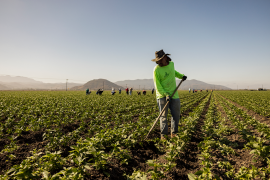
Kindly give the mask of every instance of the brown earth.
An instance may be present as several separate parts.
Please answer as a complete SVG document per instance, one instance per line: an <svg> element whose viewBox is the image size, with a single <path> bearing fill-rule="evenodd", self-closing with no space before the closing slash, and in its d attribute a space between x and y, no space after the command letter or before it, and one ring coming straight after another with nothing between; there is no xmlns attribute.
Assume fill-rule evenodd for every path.
<svg viewBox="0 0 270 180"><path fill-rule="evenodd" d="M155 146L153 141L143 141L142 143L143 145L136 144L134 148L129 149L132 159L130 160L128 165L121 165L118 159L110 159L111 164L110 162L107 166L107 172L112 176L108 177L101 171L94 170L90 171L90 175L85 178L88 179L126 179L123 175L124 173L131 174L134 170L134 168L145 172L149 169L152 169L146 163L147 160L157 158L165 153L160 153ZM45 147L48 141L43 141L42 135L45 133L45 129L40 129L42 130L34 132L32 131L23 132L16 140L16 144L20 147L11 153L6 153L0 154L1 161L0 166L1 171L0 174L3 174L6 170L10 169L13 165L20 164L23 160L32 155L30 152L35 149L45 152ZM177 165L172 172L168 174L168 179L187 179L187 173L192 172L196 172L200 167L198 158L197 157L199 151L197 147L198 143L202 140L200 128L203 124L207 110L208 110L209 102L208 102L196 126L196 130L193 134L190 141L181 157L182 158L177 159ZM73 131L78 128L80 122L76 122L76 123L68 125L64 125L60 128L62 133L66 134ZM61 157L66 157L69 155L70 145L73 145L77 142L73 141L67 146L60 146L58 150L62 151ZM160 138L160 130L159 125L154 128L152 133L150 134L149 139L153 139ZM3 138L5 139L1 139L0 148L1 150L11 142L8 138ZM182 117L188 116L192 109L188 109L188 110L182 113ZM139 116L138 115L134 115L131 121L133 122L138 120ZM13 160L10 160L8 155L12 154L16 156ZM195 108L201 102L203 98L199 102L195 103L192 108ZM81 134L82 138L86 134ZM114 124L109 127L113 128ZM111 149L107 149L108 152ZM89 137L89 134L86 136ZM87 133L87 131L83 132Z"/></svg>
<svg viewBox="0 0 270 180"><path fill-rule="evenodd" d="M237 147L232 147L236 153L236 155L228 154L230 155L224 156L218 151L214 151L214 155L217 159L222 160L222 159L230 162L233 166L234 169L235 167L235 172L238 172L241 167L243 166L251 168L252 166L250 165L252 165L258 168L265 167L264 163L260 161L256 162L253 162L253 154L249 154L251 150L243 149L245 144L248 143L242 137L239 133L239 131L228 119L226 113L223 108L217 100L218 104L218 108L221 113L222 118L226 118L227 122L229 123L225 124L233 130L230 134L231 135L225 135L225 136L229 141L233 143L237 143ZM216 171L218 171L218 168L222 173L222 170L216 165ZM223 179L224 179L228 178L223 174L222 175ZM228 106L227 107L230 109Z"/></svg>
<svg viewBox="0 0 270 180"><path fill-rule="evenodd" d="M270 118L266 117L267 116L263 116L259 114L258 114L255 112L246 108L245 107L240 105L233 101L232 101L229 99L219 94L221 96L233 104L237 107L245 111L249 116L254 117L254 118L262 123L264 123L268 125L270 125Z"/></svg>
<svg viewBox="0 0 270 180"><path fill-rule="evenodd" d="M92 170L87 173L91 174L84 179L96 179L98 180L105 179L109 180L110 179L124 180L128 179L122 175L125 173L131 175L134 170L140 170L146 172L152 168L145 162L148 160L157 159L161 159L160 157L165 154L161 152L155 147L154 141L149 141L143 141L143 147L136 143L135 148L129 150L131 153L131 159L128 165L121 165L119 160L115 159L109 160L113 163L108 164L106 172L110 173L110 178L104 175L103 171ZM169 173L167 175L165 179L188 179L187 173L192 172L196 172L200 168L199 160L196 156L200 153L196 145L201 141L201 133L200 128L203 124L204 119L208 109L209 103L208 101L203 112L197 125L196 124L196 129L192 136L190 141L181 157L176 160L177 166ZM160 130L159 125L156 125L150 135L148 139L153 139L160 138ZM202 100L193 105L192 109L187 109L187 111L182 113L182 118L188 116L191 110L199 105ZM169 128L170 126L169 122L168 124ZM169 130L170 133L170 127Z"/></svg>

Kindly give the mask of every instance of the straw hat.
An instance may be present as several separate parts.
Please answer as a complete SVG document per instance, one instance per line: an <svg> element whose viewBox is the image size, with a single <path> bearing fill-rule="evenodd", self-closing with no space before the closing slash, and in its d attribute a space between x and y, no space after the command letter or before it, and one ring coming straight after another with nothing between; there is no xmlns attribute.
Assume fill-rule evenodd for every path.
<svg viewBox="0 0 270 180"><path fill-rule="evenodd" d="M156 51L155 54L156 58L151 60L151 61L156 62L160 60L166 55L171 55L169 54L165 54L165 52L163 50L163 49L159 51Z"/></svg>

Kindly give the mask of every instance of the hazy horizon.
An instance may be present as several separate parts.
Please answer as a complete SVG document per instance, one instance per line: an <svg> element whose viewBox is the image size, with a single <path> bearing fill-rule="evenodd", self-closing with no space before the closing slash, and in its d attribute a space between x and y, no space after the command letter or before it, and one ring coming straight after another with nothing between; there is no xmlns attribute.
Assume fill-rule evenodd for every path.
<svg viewBox="0 0 270 180"><path fill-rule="evenodd" d="M152 79L152 75L155 64L150 60L155 58L155 52L161 49L170 54L177 71L184 74L190 79L194 79L208 83L223 85L234 89L238 88L244 89L254 86L258 86L270 89L270 32L270 1L239 0L219 1L210 0L178 1L151 0L147 1L126 1L122 0L112 1L107 0L101 1L52 1L16 0L12 1L2 0L0 4L0 75L23 76L47 83L66 82L66 78L75 83L84 83L90 80L103 78L113 82L125 80L146 79Z"/></svg>
<svg viewBox="0 0 270 180"><path fill-rule="evenodd" d="M195 79L188 79L191 80L201 81L208 84L217 85L219 85L227 87L233 89L253 89L262 88L269 89L268 87L262 84L242 84L240 85L236 83L230 82L226 83L212 82L206 82L201 80ZM3 84L3 85L8 84L14 82L22 83L21 81L17 80L18 81L13 80L11 81L5 80L3 81L1 74L0 77L0 85ZM145 80L154 80L150 78L148 79L129 79L112 82L114 83L118 83L122 81L128 81ZM66 84L66 80L65 82L47 82L39 81L37 82L46 83L53 83L51 84L61 83ZM90 81L94 80L96 79L91 79L86 82L81 82L77 84L82 84L82 85ZM68 84L72 83L76 83L77 82L69 81L68 80ZM12 77L21 77L23 76L11 76L7 75L7 76ZM30 83L31 85L31 82L23 82L26 83ZM103 78L96 78L99 79L105 79ZM25 78L29 78L30 77L23 77ZM32 79L32 78L29 79L33 80ZM178 80L177 77L176 80ZM34 80L36 81L37 80L33 79ZM108 80L107 78L106 80Z"/></svg>

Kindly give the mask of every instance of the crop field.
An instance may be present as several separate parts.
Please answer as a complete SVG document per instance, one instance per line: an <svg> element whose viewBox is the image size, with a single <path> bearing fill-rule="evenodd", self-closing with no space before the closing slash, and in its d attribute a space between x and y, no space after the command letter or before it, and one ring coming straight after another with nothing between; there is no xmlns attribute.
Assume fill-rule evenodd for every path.
<svg viewBox="0 0 270 180"><path fill-rule="evenodd" d="M244 91L222 91L190 93L186 91L178 91L181 102L181 115L177 137L171 138L169 134L166 140L161 140L159 122L155 127L148 139L144 140L159 113L156 98L149 90L146 95L137 95L135 90L131 96L124 93L112 96L109 92L105 92L100 96L95 94L87 95L81 91L0 91L0 179L43 179L54 180L61 179L65 180L88 179L183 179L203 179L270 179L270 92ZM169 128L170 126L170 112L168 116Z"/></svg>

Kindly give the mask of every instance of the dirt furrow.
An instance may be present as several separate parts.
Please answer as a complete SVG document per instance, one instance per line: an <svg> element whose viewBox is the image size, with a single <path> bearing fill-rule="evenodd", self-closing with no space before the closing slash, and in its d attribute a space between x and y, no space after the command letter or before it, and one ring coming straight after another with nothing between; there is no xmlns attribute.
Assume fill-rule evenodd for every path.
<svg viewBox="0 0 270 180"><path fill-rule="evenodd" d="M264 124L270 125L270 118L268 118L259 114L258 114L255 112L246 108L243 106L242 106L235 102L219 94L219 95L227 100L237 107L245 111L249 116L254 117L256 117L254 118L262 123L266 123Z"/></svg>

